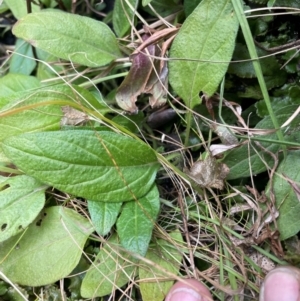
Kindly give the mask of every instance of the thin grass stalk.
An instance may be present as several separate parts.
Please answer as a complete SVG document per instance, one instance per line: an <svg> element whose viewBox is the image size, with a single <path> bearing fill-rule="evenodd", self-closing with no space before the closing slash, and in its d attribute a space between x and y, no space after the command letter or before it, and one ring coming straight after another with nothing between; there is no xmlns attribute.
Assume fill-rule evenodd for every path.
<svg viewBox="0 0 300 301"><path fill-rule="evenodd" d="M223 253L222 246L221 244L219 250L220 254L219 263L219 268L220 274L219 279L220 285L225 286L224 268L223 255ZM224 292L220 292L219 296L219 300L221 301L225 301L225 296Z"/></svg>
<svg viewBox="0 0 300 301"><path fill-rule="evenodd" d="M230 283L231 289L235 291L239 289L238 288L237 280L234 274L229 271L228 274L228 278ZM225 245L223 249L225 258L226 265L234 270L233 264L231 260L230 259L231 257ZM235 301L239 301L239 296L237 295L235 295L234 298ZM220 245L222 245L222 243L220 240Z"/></svg>
<svg viewBox="0 0 300 301"><path fill-rule="evenodd" d="M231 1L238 19L249 51L250 57L253 61L253 66L260 86L264 100L266 104L268 112L270 116L275 129L277 130L277 137L280 142L284 142L284 138L277 119L272 108L270 99L264 78L262 72L256 49L251 31L245 15L243 10L242 1L240 0L233 0ZM282 144L282 149L286 155L286 148L284 144Z"/></svg>

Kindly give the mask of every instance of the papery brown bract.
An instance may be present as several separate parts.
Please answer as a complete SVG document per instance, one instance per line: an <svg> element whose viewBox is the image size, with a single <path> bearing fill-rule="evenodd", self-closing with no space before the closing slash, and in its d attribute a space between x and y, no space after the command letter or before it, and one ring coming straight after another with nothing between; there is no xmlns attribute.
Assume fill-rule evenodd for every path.
<svg viewBox="0 0 300 301"><path fill-rule="evenodd" d="M202 187L205 188L214 188L222 190L224 187L224 180L230 171L226 164L217 162L215 158L209 155L205 160L201 160L197 161L191 166L190 170L184 170L191 179Z"/></svg>

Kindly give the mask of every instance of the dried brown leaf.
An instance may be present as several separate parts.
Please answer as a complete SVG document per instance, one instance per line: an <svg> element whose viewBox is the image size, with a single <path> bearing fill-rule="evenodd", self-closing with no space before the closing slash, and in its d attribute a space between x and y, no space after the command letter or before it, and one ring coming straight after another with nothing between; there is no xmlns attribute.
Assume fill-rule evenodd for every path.
<svg viewBox="0 0 300 301"><path fill-rule="evenodd" d="M196 162L191 166L190 170L185 170L185 171L189 177L202 187L207 188L214 188L222 190L224 187L224 180L230 171L226 164L220 163L213 157L209 156L204 160L200 160Z"/></svg>

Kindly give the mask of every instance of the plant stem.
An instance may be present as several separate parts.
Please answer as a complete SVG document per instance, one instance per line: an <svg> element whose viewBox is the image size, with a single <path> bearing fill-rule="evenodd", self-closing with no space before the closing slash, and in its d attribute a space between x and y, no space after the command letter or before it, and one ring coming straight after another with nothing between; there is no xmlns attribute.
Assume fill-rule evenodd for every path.
<svg viewBox="0 0 300 301"><path fill-rule="evenodd" d="M276 117L272 108L271 103L266 85L258 58L252 34L251 33L250 28L243 10L242 1L240 0L232 0L232 4L238 19L245 39L251 59L253 60L253 66L260 86L265 103L275 129L277 130L277 137L280 142L284 142L284 138ZM283 144L282 149L283 147L284 156L286 156L286 148Z"/></svg>
<svg viewBox="0 0 300 301"><path fill-rule="evenodd" d="M189 139L191 128L191 126L192 114L190 110L188 110L188 112L186 114L186 126L185 135L186 133L185 138L184 145L186 148L189 144Z"/></svg>

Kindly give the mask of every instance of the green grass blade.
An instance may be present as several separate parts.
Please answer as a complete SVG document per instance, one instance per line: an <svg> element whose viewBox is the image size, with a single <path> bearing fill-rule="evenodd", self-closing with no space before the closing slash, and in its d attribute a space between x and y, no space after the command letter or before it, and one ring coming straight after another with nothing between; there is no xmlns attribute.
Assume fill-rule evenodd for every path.
<svg viewBox="0 0 300 301"><path fill-rule="evenodd" d="M235 12L240 23L241 28L249 51L250 57L253 61L253 65L262 93L265 102L274 127L277 131L277 136L279 141L283 142L284 138L276 117L272 108L270 99L264 78L262 72L260 64L256 50L253 38L251 33L250 28L243 10L242 1L240 0L232 0L232 2ZM283 146L284 151L285 150L285 146Z"/></svg>

